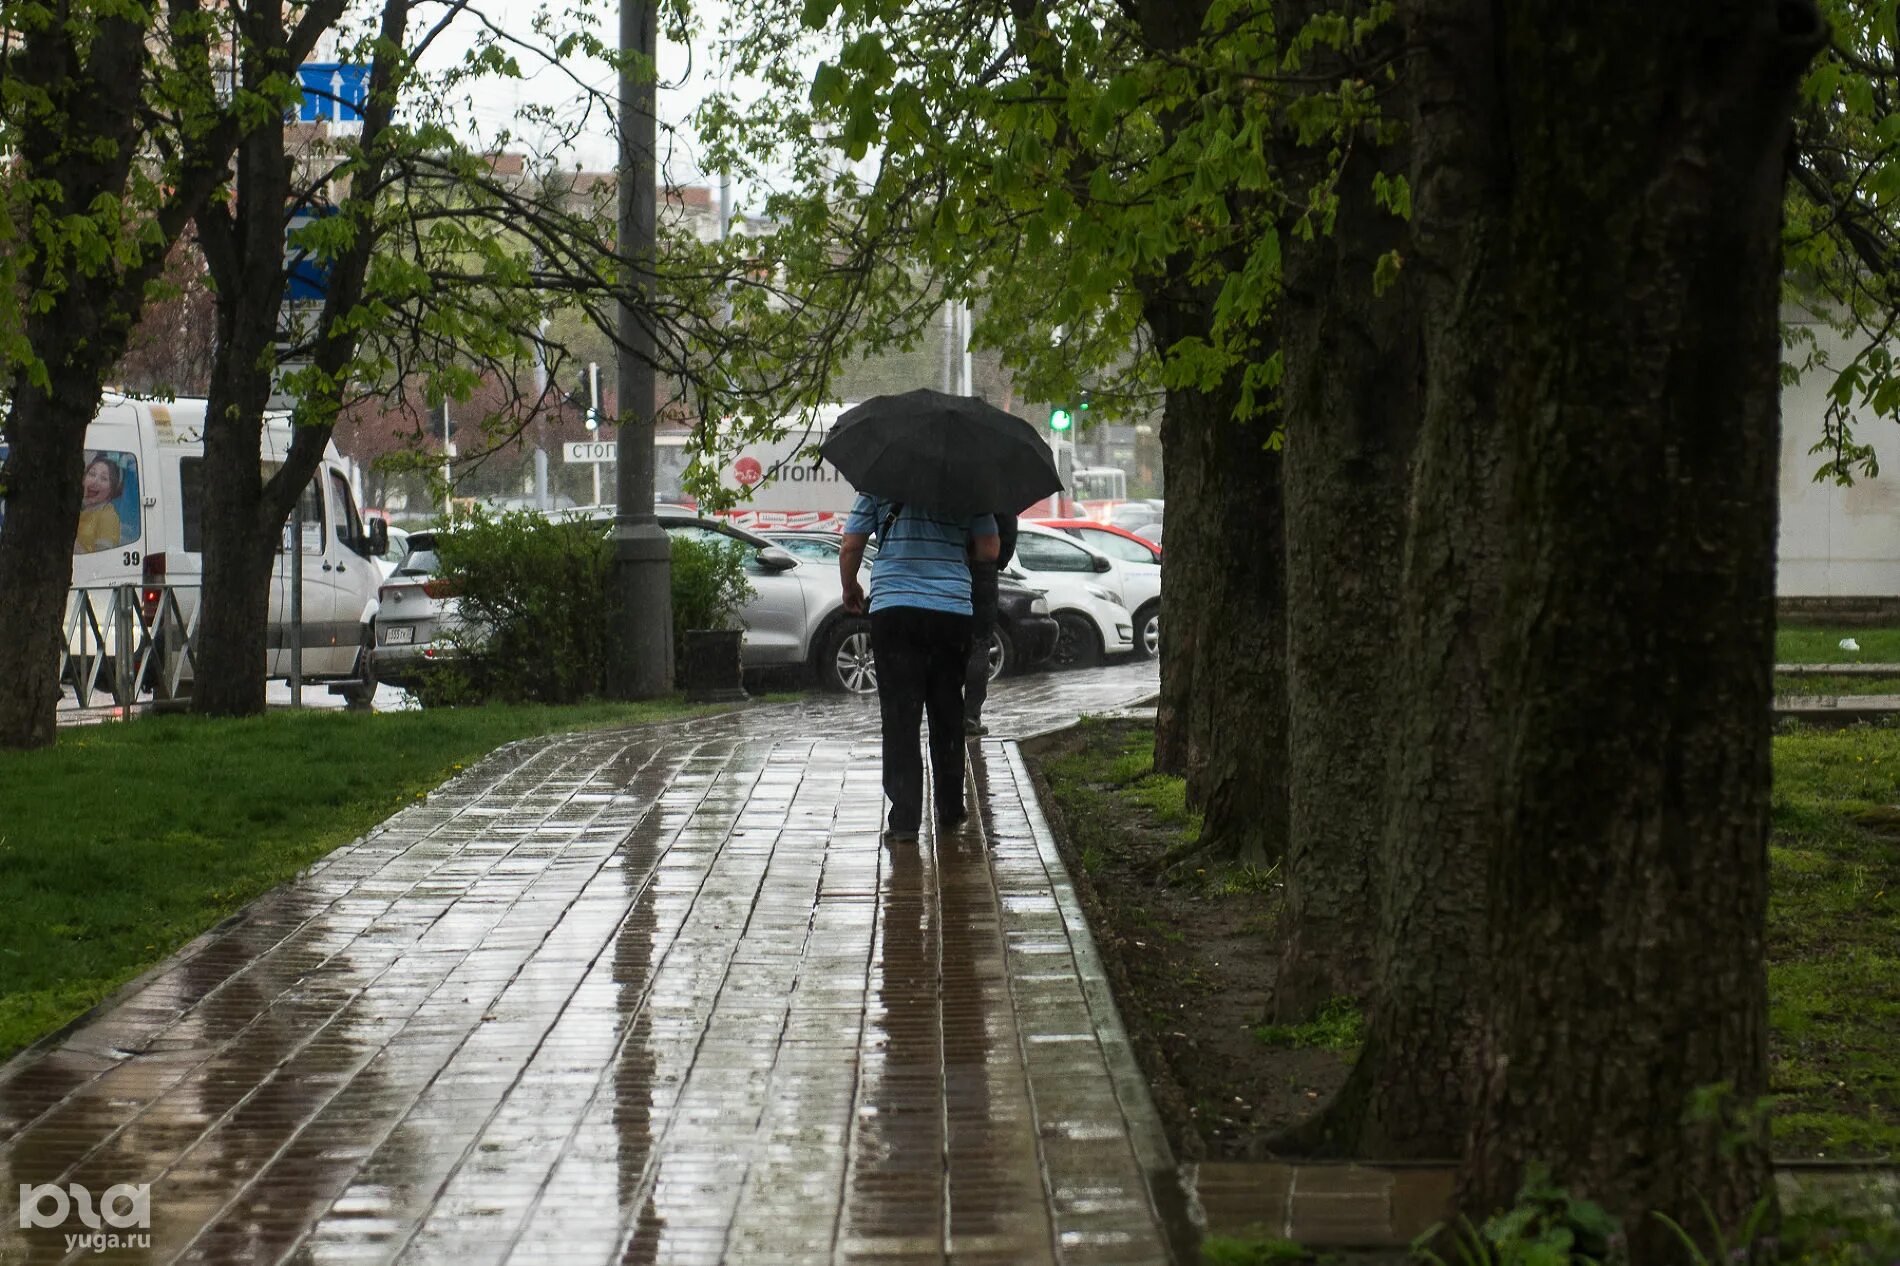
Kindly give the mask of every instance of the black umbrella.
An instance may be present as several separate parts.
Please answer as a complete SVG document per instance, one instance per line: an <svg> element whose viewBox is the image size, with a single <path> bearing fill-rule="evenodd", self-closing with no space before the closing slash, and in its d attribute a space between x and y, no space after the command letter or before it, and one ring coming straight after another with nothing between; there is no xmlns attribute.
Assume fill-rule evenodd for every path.
<svg viewBox="0 0 1900 1266"><path fill-rule="evenodd" d="M861 492L951 515L1016 512L1062 488L1050 446L1035 426L978 398L948 395L927 388L875 397L841 414L819 451Z"/></svg>

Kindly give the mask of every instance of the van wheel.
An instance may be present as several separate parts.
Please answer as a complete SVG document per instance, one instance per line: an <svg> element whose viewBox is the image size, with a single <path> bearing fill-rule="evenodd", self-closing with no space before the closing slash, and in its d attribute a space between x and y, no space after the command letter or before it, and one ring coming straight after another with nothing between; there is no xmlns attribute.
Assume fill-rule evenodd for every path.
<svg viewBox="0 0 1900 1266"><path fill-rule="evenodd" d="M371 649L374 645L374 622L365 625L354 673L357 682L345 688L341 693L346 702L346 710L355 711L369 710L372 705L377 686Z"/></svg>

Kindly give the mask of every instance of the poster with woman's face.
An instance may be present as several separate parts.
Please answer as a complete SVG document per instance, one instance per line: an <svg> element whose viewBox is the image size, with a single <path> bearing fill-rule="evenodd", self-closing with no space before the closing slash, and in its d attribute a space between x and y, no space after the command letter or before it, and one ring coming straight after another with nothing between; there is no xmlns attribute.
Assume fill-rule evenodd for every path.
<svg viewBox="0 0 1900 1266"><path fill-rule="evenodd" d="M87 452L81 487L82 501L74 553L83 554L113 549L138 540L141 535L137 464L135 454L109 450L92 450Z"/></svg>

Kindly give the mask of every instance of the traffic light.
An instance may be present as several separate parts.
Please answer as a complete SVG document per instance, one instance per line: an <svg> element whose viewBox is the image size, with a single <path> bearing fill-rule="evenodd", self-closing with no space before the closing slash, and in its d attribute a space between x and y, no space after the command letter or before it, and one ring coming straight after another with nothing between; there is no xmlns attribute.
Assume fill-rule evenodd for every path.
<svg viewBox="0 0 1900 1266"><path fill-rule="evenodd" d="M1080 391L1077 412L1080 413L1086 413L1090 408L1090 391L1085 388Z"/></svg>
<svg viewBox="0 0 1900 1266"><path fill-rule="evenodd" d="M586 429L590 432L597 431L600 423L600 406L599 371L598 364L589 362L586 383L589 403L585 417Z"/></svg>
<svg viewBox="0 0 1900 1266"><path fill-rule="evenodd" d="M1074 416L1069 409L1061 406L1056 406L1051 409L1049 416L1048 423L1051 430L1057 432L1066 432L1072 427Z"/></svg>

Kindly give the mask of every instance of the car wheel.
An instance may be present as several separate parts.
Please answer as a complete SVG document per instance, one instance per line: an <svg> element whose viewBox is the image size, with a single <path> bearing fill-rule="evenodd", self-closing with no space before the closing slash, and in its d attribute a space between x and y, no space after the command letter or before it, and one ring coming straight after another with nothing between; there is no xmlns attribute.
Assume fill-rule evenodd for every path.
<svg viewBox="0 0 1900 1266"><path fill-rule="evenodd" d="M988 681L993 682L1014 668L1014 650L1008 635L1001 628L992 630L988 655Z"/></svg>
<svg viewBox="0 0 1900 1266"><path fill-rule="evenodd" d="M877 686L877 675L871 647L871 630L868 622L861 620L843 620L833 626L825 641L818 665L821 682L826 688L861 695L875 693Z"/></svg>
<svg viewBox="0 0 1900 1266"><path fill-rule="evenodd" d="M1161 642L1160 607L1158 602L1150 602L1138 610L1134 616L1135 636L1135 649L1139 658L1153 659L1159 656Z"/></svg>
<svg viewBox="0 0 1900 1266"><path fill-rule="evenodd" d="M1093 667L1101 662L1103 651L1101 638L1091 619L1081 612L1065 611L1055 614L1060 630L1051 662L1057 669L1067 669Z"/></svg>

